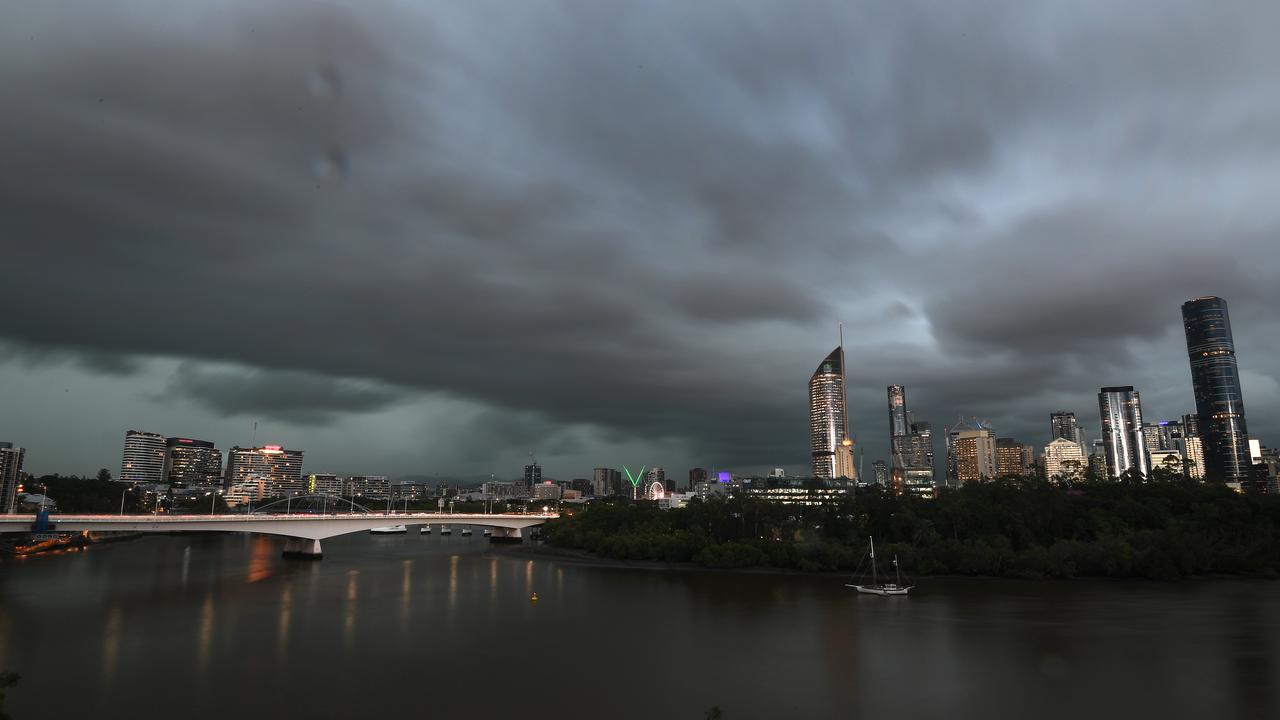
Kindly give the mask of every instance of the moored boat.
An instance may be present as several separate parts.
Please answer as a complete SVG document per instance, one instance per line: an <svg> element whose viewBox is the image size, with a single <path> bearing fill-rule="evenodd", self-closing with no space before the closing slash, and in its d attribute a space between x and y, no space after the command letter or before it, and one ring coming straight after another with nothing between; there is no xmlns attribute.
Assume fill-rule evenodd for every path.
<svg viewBox="0 0 1280 720"><path fill-rule="evenodd" d="M371 528L369 531L372 534L400 534L407 533L407 527L404 525L390 525Z"/></svg>
<svg viewBox="0 0 1280 720"><path fill-rule="evenodd" d="M879 582L875 561L874 538L869 538L870 547L869 555L871 570L871 584L848 583L845 587L854 588L858 593L882 596L906 596L913 586L903 584L900 566L896 554L892 561L896 575L896 582Z"/></svg>

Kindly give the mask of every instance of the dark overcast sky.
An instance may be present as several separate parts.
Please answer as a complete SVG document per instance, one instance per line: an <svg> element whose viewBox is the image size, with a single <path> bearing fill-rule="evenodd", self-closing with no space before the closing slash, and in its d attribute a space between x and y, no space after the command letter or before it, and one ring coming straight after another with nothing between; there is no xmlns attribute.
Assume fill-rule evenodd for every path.
<svg viewBox="0 0 1280 720"><path fill-rule="evenodd" d="M549 477L584 477L594 465L662 465L679 477L691 466L807 468L807 379L845 321L852 423L869 461L886 455L885 385L903 382L916 417L942 427L960 414L991 420L999 434L1045 443L1051 409L1074 409L1096 437L1098 386L1135 384L1152 419L1193 410L1179 305L1197 294L1219 294L1230 301L1251 432L1280 442L1279 323L1273 310L1280 292L1280 4L1260 2L638 2L280 2L233 0L4 3L0 51L0 439L26 446L32 472L117 470L127 427L247 444L256 419L259 439L304 448L308 471L514 475L535 447Z"/></svg>

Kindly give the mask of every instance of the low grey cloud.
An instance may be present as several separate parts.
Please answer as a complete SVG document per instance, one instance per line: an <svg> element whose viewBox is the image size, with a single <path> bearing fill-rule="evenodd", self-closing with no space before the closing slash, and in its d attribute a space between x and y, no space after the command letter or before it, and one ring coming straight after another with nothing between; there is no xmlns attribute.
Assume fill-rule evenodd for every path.
<svg viewBox="0 0 1280 720"><path fill-rule="evenodd" d="M381 410L412 398L406 390L367 380L335 377L293 370L262 370L238 367L213 367L187 362L179 365L161 393L159 400L184 399L193 400L219 415L260 417L284 421L295 425L308 426L329 424L337 415L347 413L366 413Z"/></svg>
<svg viewBox="0 0 1280 720"><path fill-rule="evenodd" d="M1210 292L1231 300L1243 367L1267 379L1278 274L1264 259L1280 227L1274 201L1280 120L1276 8L1249 2L1021 3L992 1L953 7L898 2L410 3L196 2L181 5L131 0L128 14L87 2L24 6L0 31L0 90L19 110L0 119L0 245L9 275L0 339L25 351L75 355L88 373L139 373L138 357L189 360L157 386L218 416L252 414L313 428L350 416L375 417L407 398L438 392L485 409L459 424L584 459L617 438L688 450L670 463L803 467L807 454L805 381L845 320L855 424L871 458L884 453L884 385L905 382L920 414L940 425L958 414L994 417L1000 432L1043 441L1042 415L1066 402L1087 417L1092 391L1119 380L1162 382L1182 371L1178 304ZM1280 434L1279 408L1270 401L1249 405L1254 432ZM1156 412L1187 412L1170 393ZM457 457L470 461L485 449L458 445Z"/></svg>

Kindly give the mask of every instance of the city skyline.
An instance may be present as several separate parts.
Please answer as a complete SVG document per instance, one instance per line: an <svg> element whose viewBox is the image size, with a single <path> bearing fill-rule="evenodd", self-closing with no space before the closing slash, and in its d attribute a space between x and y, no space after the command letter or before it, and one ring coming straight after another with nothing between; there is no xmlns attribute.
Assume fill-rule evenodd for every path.
<svg viewBox="0 0 1280 720"><path fill-rule="evenodd" d="M967 13L817 4L798 21L790 8L734 4L640 6L627 24L596 8L560 25L534 5L491 18L467 4L399 6L374 14L351 2L285 9L273 3L72 2L30 8L0 32L7 86L24 101L21 127L0 139L8 164L0 229L9 275L0 339L0 383L6 390L0 437L26 448L32 470L80 474L115 465L119 433L132 427L244 446L256 420L269 442L306 449L318 469L403 475L513 475L532 446L551 475L642 458L674 467L804 468L806 408L794 396L838 320L846 322L850 420L866 459L888 458L883 387L907 385L915 415L940 429L958 413L990 420L1000 434L1040 444L1046 409L1073 409L1096 438L1092 398L1100 386L1138 386L1147 416L1174 419L1194 408L1177 306L1206 293L1229 299L1251 434L1280 438L1280 377L1266 360L1280 352L1279 285L1267 263L1280 222L1267 191L1280 151L1268 138L1278 109L1270 70L1280 59L1268 29L1280 8L1229 6L1204 14L1196 3L1001 5L1002 23L976 23ZM69 12L98 31L90 47L62 20Z"/></svg>

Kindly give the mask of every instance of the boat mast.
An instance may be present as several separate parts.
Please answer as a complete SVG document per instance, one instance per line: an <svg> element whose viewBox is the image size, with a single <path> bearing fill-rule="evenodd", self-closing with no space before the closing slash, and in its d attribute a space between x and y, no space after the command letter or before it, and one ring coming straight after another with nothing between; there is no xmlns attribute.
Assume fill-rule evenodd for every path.
<svg viewBox="0 0 1280 720"><path fill-rule="evenodd" d="M900 566L896 555L895 553L894 560L894 564L897 575L897 583L900 587L902 584Z"/></svg>
<svg viewBox="0 0 1280 720"><path fill-rule="evenodd" d="M869 536L870 546L870 554L871 566L873 577L873 581L872 585L874 586L878 584L876 572L876 567L874 553L874 538Z"/></svg>

